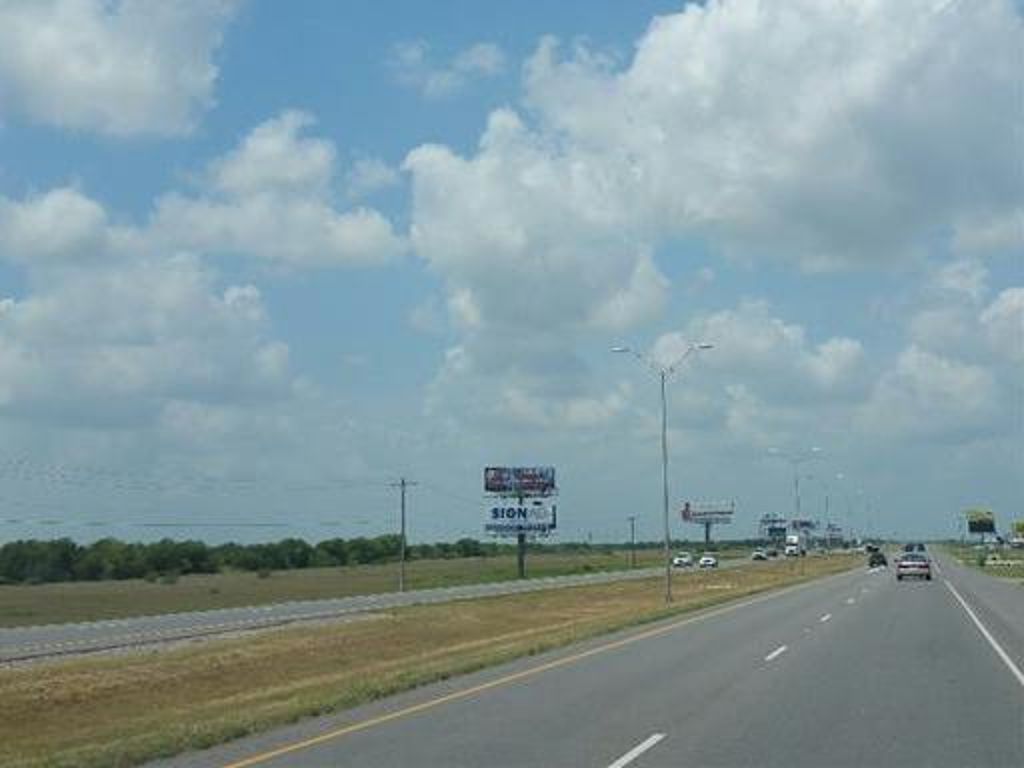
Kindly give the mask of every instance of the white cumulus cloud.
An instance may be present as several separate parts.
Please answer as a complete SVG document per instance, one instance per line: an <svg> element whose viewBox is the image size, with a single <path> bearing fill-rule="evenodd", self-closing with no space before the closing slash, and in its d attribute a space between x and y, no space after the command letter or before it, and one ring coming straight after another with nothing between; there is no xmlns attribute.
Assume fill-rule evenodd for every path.
<svg viewBox="0 0 1024 768"><path fill-rule="evenodd" d="M653 21L625 64L579 44L567 50L552 38L543 40L524 68L522 104L493 111L474 150L463 154L441 145L422 145L408 154L404 166L411 176L413 198L411 240L414 249L445 282L462 374L512 375L530 366L537 346L508 342L517 335L560 349L567 360L581 339L627 330L659 316L667 296L666 261L695 258L672 246L680 238L698 237L718 251L749 261L769 257L810 269L889 266L923 258L938 242L952 246L956 222L1003 217L1024 202L1024 178L1006 158L1016 156L1019 131L1019 52L1024 42L1024 25L1016 8L1006 0L954 3L927 0L855 4L833 0L797 0L789 4L727 1L689 5ZM761 317L730 341L756 354L759 342L781 350L806 396L865 393L859 341L839 338L808 349L795 328ZM968 271L947 276L972 292L985 290ZM682 262L670 272L688 275L701 265ZM519 385L545 391L542 381L524 378ZM452 379L450 359L438 382ZM413 48L409 58L421 61L425 51ZM783 394L789 385L780 377L774 386ZM498 346L507 352L499 358L488 352Z"/></svg>
<svg viewBox="0 0 1024 768"><path fill-rule="evenodd" d="M435 99L450 96L466 87L474 79L494 77L505 69L505 57L500 48L492 43L476 43L457 53L441 65L434 63L429 45L421 40L400 42L392 48L389 65L399 83L417 90L424 98Z"/></svg>
<svg viewBox="0 0 1024 768"><path fill-rule="evenodd" d="M329 140L303 135L313 122L311 115L297 111L286 111L254 128L235 149L210 164L202 190L194 197L175 192L164 195L157 202L151 228L166 243L185 248L258 257L295 267L368 264L384 261L400 253L405 246L388 221L379 211L364 207L339 211L331 188L337 174L335 146Z"/></svg>
<svg viewBox="0 0 1024 768"><path fill-rule="evenodd" d="M812 266L890 261L915 253L937 222L1009 212L1024 200L1024 181L1013 163L1022 117L1019 106L1019 52L1024 42L1020 13L1006 0L954 3L928 0L856 4L805 0L791 3L720 2L688 5L683 12L655 18L627 67L616 69L605 59L579 47L563 59L555 41L545 41L527 66L527 98L544 130L558 137L567 162L586 162L620 169L619 203L662 231L703 231L722 245L748 255L770 253Z"/></svg>
<svg viewBox="0 0 1024 768"><path fill-rule="evenodd" d="M136 425L155 420L167 402L241 403L286 397L290 384L287 346L270 338L259 292L254 286L230 286L218 292L213 275L192 257L142 258L112 266L69 268L47 273L39 288L26 298L2 301L0 312L0 410L11 416L75 425Z"/></svg>
<svg viewBox="0 0 1024 768"><path fill-rule="evenodd" d="M146 135L169 136L190 133L200 116L211 106L218 70L213 58L235 6L234 0L177 0L173 2L149 2L145 0L8 0L0 5L0 114L14 112L40 123L116 136Z"/></svg>

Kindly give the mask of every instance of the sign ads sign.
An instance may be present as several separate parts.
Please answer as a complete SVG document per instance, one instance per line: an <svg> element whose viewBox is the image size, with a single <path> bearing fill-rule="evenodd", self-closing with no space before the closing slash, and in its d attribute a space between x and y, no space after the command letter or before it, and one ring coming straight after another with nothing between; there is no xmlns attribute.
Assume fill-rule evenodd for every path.
<svg viewBox="0 0 1024 768"><path fill-rule="evenodd" d="M526 501L522 504L496 499L487 505L484 528L486 533L494 535L517 535L521 533L547 534L557 527L557 505L539 499Z"/></svg>
<svg viewBox="0 0 1024 768"><path fill-rule="evenodd" d="M540 466L538 467L486 467L484 471L484 489L486 493L490 493L509 496L546 496L553 495L556 491L554 466Z"/></svg>
<svg viewBox="0 0 1024 768"><path fill-rule="evenodd" d="M971 509L966 511L968 531L973 534L995 533L995 516L992 511L984 509Z"/></svg>
<svg viewBox="0 0 1024 768"><path fill-rule="evenodd" d="M704 524L719 524L731 522L735 511L735 502L686 502L680 513L683 521L691 523Z"/></svg>

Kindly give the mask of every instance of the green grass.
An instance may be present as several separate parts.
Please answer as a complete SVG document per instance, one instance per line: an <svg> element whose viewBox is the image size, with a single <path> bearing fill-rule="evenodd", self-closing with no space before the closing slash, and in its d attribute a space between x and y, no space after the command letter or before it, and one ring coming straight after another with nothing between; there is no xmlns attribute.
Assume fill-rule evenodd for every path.
<svg viewBox="0 0 1024 768"><path fill-rule="evenodd" d="M1019 561L1020 564L1011 566L995 565L989 565L983 566L980 562L979 555L983 554L981 551L974 549L973 545L947 544L942 547L960 562L995 577L1013 579L1024 580L1024 551L1018 549L1002 550L996 553L1002 559Z"/></svg>
<svg viewBox="0 0 1024 768"><path fill-rule="evenodd" d="M0 764L9 768L97 768L133 766L153 758L207 746L307 716L336 711L415 686L564 645L586 638L863 565L860 556L809 557L802 564L786 561L755 564L748 568L692 573L675 579L675 602L666 609L659 578L655 578L409 608L379 613L375 620L281 628L183 646L81 658L0 669Z"/></svg>
<svg viewBox="0 0 1024 768"><path fill-rule="evenodd" d="M293 600L305 600L387 592L397 588L397 563L280 571L262 579L254 572L230 572L217 574L183 576L173 583L136 580L0 586L0 627L84 621L263 604ZM405 566L408 590L507 580L516 578L515 556L499 557L412 561ZM527 576L536 577L628 569L629 552L620 551L611 553L529 553L527 560ZM638 568L662 563L660 551L638 550ZM723 556L742 556L742 550L724 550Z"/></svg>

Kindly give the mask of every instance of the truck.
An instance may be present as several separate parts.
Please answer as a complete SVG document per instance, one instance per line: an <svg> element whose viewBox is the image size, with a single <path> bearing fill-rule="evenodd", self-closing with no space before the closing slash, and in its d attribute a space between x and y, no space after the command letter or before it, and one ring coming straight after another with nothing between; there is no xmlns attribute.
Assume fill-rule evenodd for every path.
<svg viewBox="0 0 1024 768"><path fill-rule="evenodd" d="M802 556L806 555L807 549L807 533L802 532L793 532L786 535L784 553L786 557Z"/></svg>
<svg viewBox="0 0 1024 768"><path fill-rule="evenodd" d="M1011 547L1018 548L1024 548L1024 519L1014 520L1011 527L1012 533L1010 541Z"/></svg>

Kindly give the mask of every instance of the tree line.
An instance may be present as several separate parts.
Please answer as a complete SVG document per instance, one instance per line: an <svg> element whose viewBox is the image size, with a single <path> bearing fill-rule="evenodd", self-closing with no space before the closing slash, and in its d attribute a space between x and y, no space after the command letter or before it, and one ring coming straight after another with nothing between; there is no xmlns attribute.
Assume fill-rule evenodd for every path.
<svg viewBox="0 0 1024 768"><path fill-rule="evenodd" d="M68 538L52 540L17 540L0 545L0 583L10 584L145 578L211 573L227 570L253 571L257 572L391 562L397 561L400 551L400 536L391 534L369 538L329 539L313 544L298 538L286 538L276 542L249 544L230 543L211 545L195 540L178 541L167 539L149 543L127 542L107 537L84 546ZM512 550L508 545L464 538L456 541L408 545L406 555L408 560L492 556Z"/></svg>
<svg viewBox="0 0 1024 768"><path fill-rule="evenodd" d="M283 570L397 562L400 555L400 537L394 533L375 537L333 538L312 544L300 538L287 538L274 542L250 544L230 543L213 545L197 540L178 541L167 538L154 542L127 542L112 538L104 538L88 544L79 544L69 538L49 540L17 540L0 545L0 584L35 584L52 582L175 578L180 575L213 573L230 570L266 573ZM409 544L406 549L407 560L489 557L516 552L516 544L499 541L484 541L461 537L458 541ZM629 549L629 543L570 542L530 543L530 549L537 552L578 553L607 553ZM637 541L637 550L659 549L664 545L657 541ZM695 542L674 540L671 548L702 546ZM756 540L729 542L733 545L756 544Z"/></svg>

